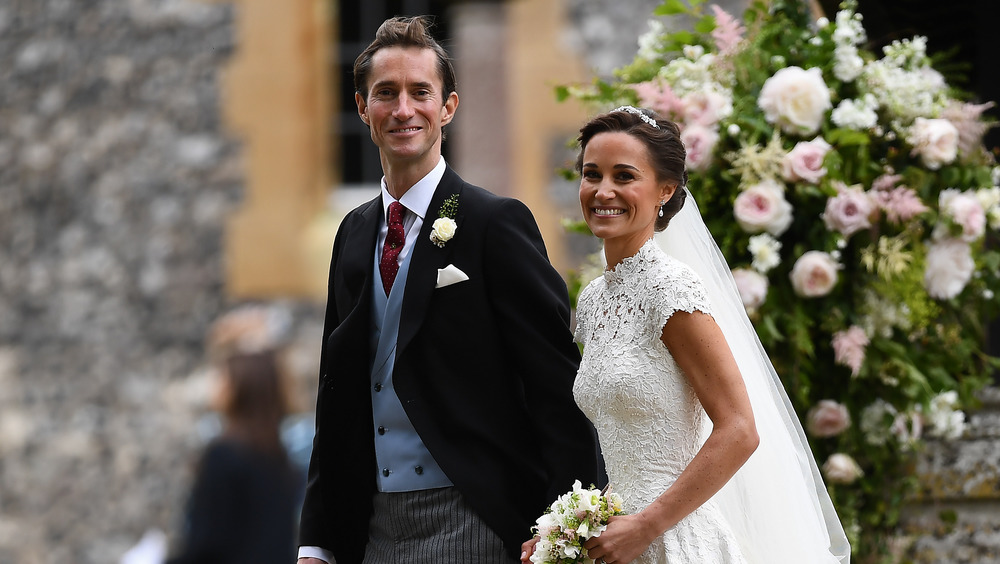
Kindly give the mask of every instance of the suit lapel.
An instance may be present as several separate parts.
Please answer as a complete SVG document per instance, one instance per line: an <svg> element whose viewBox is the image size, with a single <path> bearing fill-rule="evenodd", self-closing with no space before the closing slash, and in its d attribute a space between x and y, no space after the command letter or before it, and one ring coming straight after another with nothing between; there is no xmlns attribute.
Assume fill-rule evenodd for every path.
<svg viewBox="0 0 1000 564"><path fill-rule="evenodd" d="M451 245L447 244L442 248L432 243L430 237L432 226L445 199L454 194L460 194L463 182L449 166L438 186L428 208L419 234L414 244L413 254L410 260L402 306L399 333L397 339L397 357L405 349L422 324L437 281L437 270L448 264L451 256ZM461 197L459 198L458 213L455 219L458 226L455 237L460 237L463 217Z"/></svg>

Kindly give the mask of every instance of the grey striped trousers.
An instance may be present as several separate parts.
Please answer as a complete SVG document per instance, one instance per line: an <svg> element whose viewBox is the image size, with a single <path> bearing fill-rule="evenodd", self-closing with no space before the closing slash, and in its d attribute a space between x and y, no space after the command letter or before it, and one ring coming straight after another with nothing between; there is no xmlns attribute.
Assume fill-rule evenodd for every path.
<svg viewBox="0 0 1000 564"><path fill-rule="evenodd" d="M506 554L501 540L464 501L455 487L409 492L375 493L374 510L369 526L369 536L363 564L512 564L519 562ZM525 540L531 535L526 531Z"/></svg>

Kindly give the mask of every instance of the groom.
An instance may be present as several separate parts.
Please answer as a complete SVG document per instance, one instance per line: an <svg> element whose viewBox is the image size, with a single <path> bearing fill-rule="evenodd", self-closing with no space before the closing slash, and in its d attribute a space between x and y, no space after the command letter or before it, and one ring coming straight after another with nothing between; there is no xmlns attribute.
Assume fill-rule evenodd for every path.
<svg viewBox="0 0 1000 564"><path fill-rule="evenodd" d="M347 214L334 241L322 352L316 431L301 524L299 563L516 562L536 517L576 479L589 484L598 482L598 453L592 427L574 403L571 391L580 356L570 334L566 285L548 262L540 233L528 209L516 200L498 197L461 179L441 158L442 128L453 120L459 101L453 67L445 51L429 35L425 18L394 18L386 21L354 65L357 109L379 150L384 174L380 196Z"/></svg>

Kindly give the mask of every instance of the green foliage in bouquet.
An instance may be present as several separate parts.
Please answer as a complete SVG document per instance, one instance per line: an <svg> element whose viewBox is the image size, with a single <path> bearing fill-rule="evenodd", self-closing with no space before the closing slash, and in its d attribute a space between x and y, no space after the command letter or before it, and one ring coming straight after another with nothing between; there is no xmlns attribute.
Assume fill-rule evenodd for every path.
<svg viewBox="0 0 1000 564"><path fill-rule="evenodd" d="M624 103L647 107L679 123L688 153L689 187L732 269L747 310L802 420L859 559L877 561L885 556L905 498L916 490L912 458L927 436L958 438L964 433L965 413L999 361L984 352L985 323L999 312L1000 254L986 242L1000 230L1000 169L981 141L990 124L981 115L990 104L969 104L932 65L922 36L892 43L878 56L866 47L866 35L854 1L844 2L834 20L814 19L803 1L753 2L741 22L702 0L665 0L655 16L684 16L688 30L667 31L661 18L652 20L633 62L617 71L614 79L557 88L558 98L582 100L602 112Z"/></svg>

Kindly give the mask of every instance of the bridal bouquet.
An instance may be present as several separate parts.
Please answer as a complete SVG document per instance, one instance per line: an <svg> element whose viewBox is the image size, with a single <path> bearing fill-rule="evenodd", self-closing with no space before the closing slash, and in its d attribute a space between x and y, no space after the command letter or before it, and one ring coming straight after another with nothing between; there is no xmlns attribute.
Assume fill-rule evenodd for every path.
<svg viewBox="0 0 1000 564"><path fill-rule="evenodd" d="M1000 234L1000 169L982 139L993 124L982 115L992 104L973 104L935 69L924 37L894 41L878 54L869 49L856 1L847 0L831 18L817 17L803 0L753 1L741 21L702 0L664 0L638 43L637 57L611 79L558 87L557 97L582 100L601 112L626 103L650 108L681 126L692 192L709 227L731 267L747 311L802 421L856 553L874 557L884 551L898 521L902 500L925 489L912 477L913 457L926 437L957 438L964 432L965 411L1000 362L984 352L984 326L1000 312L1000 252L986 241ZM664 17L684 17L684 28L667 29Z"/></svg>
<svg viewBox="0 0 1000 564"><path fill-rule="evenodd" d="M534 564L559 564L582 563L591 564L595 562L587 556L587 551L582 545L588 539L599 536L606 528L610 516L623 514L621 498L615 493L582 488L581 481L574 481L572 490L561 496L538 518L533 530L540 538L530 559Z"/></svg>

